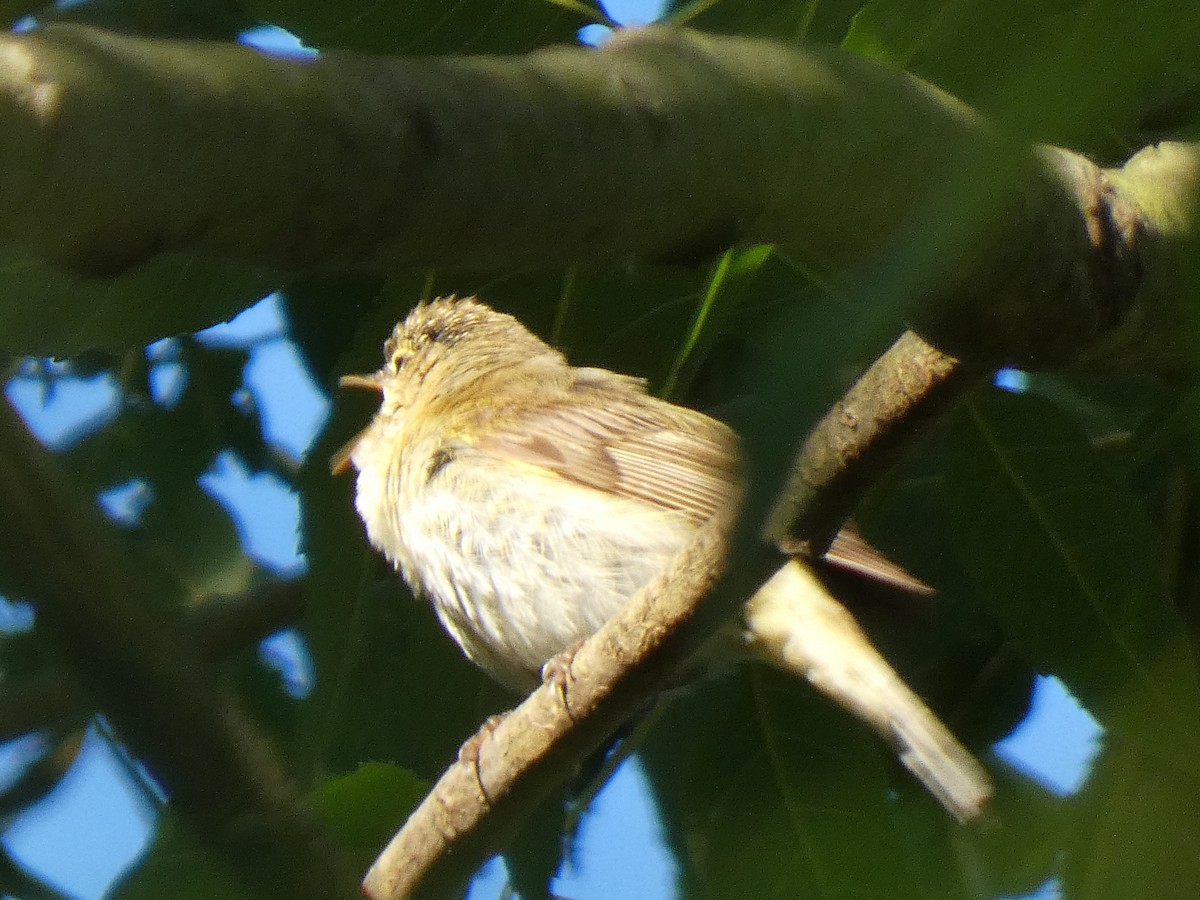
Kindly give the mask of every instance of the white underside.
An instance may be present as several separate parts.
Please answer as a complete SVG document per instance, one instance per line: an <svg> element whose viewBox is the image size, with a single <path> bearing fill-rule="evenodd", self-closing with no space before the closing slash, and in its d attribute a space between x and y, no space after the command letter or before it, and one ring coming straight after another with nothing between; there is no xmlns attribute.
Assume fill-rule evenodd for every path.
<svg viewBox="0 0 1200 900"><path fill-rule="evenodd" d="M680 549L694 530L687 518L571 483L544 471L464 450L434 474L422 487L402 492L418 502L399 504L399 466L386 473L370 466L359 474L357 504L372 543L398 567L409 584L432 602L445 627L472 660L511 688L528 688L547 659L594 633Z"/></svg>

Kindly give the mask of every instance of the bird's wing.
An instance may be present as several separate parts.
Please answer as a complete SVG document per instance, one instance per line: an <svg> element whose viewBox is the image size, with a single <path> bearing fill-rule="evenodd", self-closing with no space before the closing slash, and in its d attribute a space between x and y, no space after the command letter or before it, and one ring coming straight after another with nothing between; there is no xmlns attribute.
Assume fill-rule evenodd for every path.
<svg viewBox="0 0 1200 900"><path fill-rule="evenodd" d="M864 539L850 526L844 526L834 538L831 545L824 555L825 560L841 569L861 575L881 584L895 588L906 593L925 596L934 594L933 588L884 555Z"/></svg>
<svg viewBox="0 0 1200 900"><path fill-rule="evenodd" d="M615 495L636 499L669 511L682 513L700 524L739 496L737 440L733 432L721 423L698 412L646 395L637 380L601 370L581 368L568 391L549 403L509 416L475 445L484 452L543 468L574 482Z"/></svg>
<svg viewBox="0 0 1200 900"><path fill-rule="evenodd" d="M475 445L486 453L548 470L574 482L613 494L632 498L684 515L701 524L719 509L740 498L737 437L726 425L701 413L646 395L639 380L598 369L579 369L568 392L549 403L506 417L504 424L494 428ZM932 589L867 543L850 527L838 533L823 559L836 566L909 593L928 594Z"/></svg>

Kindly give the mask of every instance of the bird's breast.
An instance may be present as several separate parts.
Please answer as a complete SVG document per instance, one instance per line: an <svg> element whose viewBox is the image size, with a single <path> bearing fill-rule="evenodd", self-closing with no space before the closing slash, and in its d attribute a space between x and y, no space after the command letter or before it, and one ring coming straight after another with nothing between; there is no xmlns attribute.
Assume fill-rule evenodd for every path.
<svg viewBox="0 0 1200 900"><path fill-rule="evenodd" d="M391 468L382 479L359 480L358 504L372 542L396 565L414 590L430 599L444 625L470 658L503 682L519 689L530 686L545 661L596 631L683 546L695 528L685 517L571 482L539 468L492 457L466 447L437 461L412 459Z"/></svg>

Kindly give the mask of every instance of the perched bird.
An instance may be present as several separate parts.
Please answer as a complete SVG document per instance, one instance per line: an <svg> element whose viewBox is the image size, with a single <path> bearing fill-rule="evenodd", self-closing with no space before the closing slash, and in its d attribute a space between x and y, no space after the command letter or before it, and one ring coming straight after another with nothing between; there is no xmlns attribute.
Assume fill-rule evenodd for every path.
<svg viewBox="0 0 1200 900"><path fill-rule="evenodd" d="M344 375L339 384L379 391L383 402L372 422L332 459L335 474L352 462L358 471L356 505L371 542L434 607L441 622L471 660L499 681L518 691L534 687L545 662L594 633L657 573L715 511L740 499L738 440L727 426L697 411L648 395L642 380L598 368L575 367L516 320L473 299L442 298L417 306L384 343L384 366L370 375ZM745 607L746 645L756 654L800 674L871 724L899 749L901 758L959 820L975 816L991 794L990 783L979 765L871 646L848 612L822 591L807 569L794 562L769 582ZM849 534L843 534L830 551L836 562L901 582L911 578Z"/></svg>

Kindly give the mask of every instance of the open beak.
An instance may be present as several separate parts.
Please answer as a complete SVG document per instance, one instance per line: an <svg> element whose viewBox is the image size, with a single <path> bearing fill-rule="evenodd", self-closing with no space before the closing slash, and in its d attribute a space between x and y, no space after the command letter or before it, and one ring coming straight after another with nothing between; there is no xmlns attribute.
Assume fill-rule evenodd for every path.
<svg viewBox="0 0 1200 900"><path fill-rule="evenodd" d="M330 470L332 475L340 475L350 467L352 454L355 448L370 426L368 425L348 441L331 457ZM340 377L338 383L339 387L350 388L367 389L382 392L382 377L379 372L367 374L347 374Z"/></svg>
<svg viewBox="0 0 1200 900"><path fill-rule="evenodd" d="M338 387L347 388L367 389L382 392L383 388L381 372L375 372L367 374L347 374L340 377L338 383Z"/></svg>

